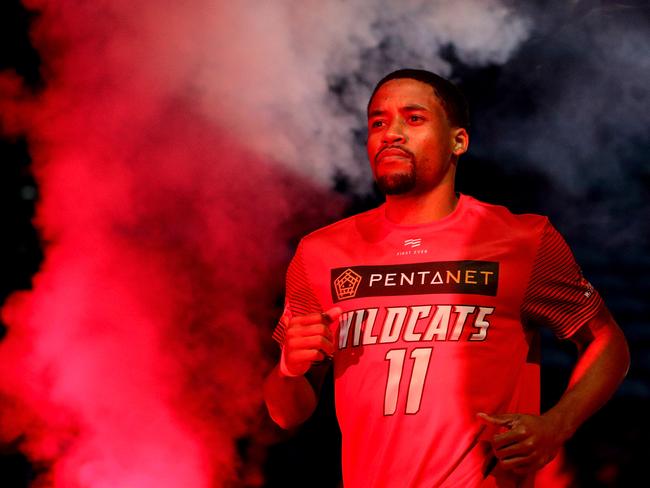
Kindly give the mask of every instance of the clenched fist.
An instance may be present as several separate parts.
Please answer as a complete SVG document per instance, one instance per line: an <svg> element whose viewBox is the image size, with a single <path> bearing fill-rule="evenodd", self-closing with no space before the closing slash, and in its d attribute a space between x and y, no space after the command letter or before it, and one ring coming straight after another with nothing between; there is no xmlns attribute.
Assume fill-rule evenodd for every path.
<svg viewBox="0 0 650 488"><path fill-rule="evenodd" d="M335 351L334 331L330 327L331 323L336 323L342 311L339 307L335 307L322 314L314 313L302 316L294 317L289 321L285 334L285 339L282 352L281 371L285 376L300 376L305 374L314 362L321 361L327 357L331 357Z"/></svg>

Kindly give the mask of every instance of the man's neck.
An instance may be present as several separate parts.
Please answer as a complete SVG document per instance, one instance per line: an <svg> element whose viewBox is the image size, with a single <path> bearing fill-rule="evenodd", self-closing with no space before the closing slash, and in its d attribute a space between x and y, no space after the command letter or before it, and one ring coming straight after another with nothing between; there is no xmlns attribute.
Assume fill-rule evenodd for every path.
<svg viewBox="0 0 650 488"><path fill-rule="evenodd" d="M388 220L394 223L405 225L414 225L432 222L443 218L453 212L458 202L458 197L456 196L453 185L440 185L429 192L415 195L387 195L386 200L385 213Z"/></svg>

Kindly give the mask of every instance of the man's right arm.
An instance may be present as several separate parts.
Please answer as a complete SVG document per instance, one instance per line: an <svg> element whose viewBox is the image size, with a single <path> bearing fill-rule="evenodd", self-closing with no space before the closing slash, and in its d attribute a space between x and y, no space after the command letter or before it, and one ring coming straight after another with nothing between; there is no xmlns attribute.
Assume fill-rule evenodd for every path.
<svg viewBox="0 0 650 488"><path fill-rule="evenodd" d="M330 328L331 323L337 322L341 311L336 308L323 314L315 313L291 318L285 332L281 362L271 372L265 380L264 389L264 398L271 418L282 428L289 429L301 424L311 416L317 405L319 391L328 365L313 365L333 355L335 350L334 334ZM312 382L305 376L309 372Z"/></svg>
<svg viewBox="0 0 650 488"><path fill-rule="evenodd" d="M264 385L264 396L268 411L274 422L284 429L290 429L295 427L307 420L315 410L318 399L315 391L305 376L287 377L281 373L279 365L276 365L266 379Z"/></svg>

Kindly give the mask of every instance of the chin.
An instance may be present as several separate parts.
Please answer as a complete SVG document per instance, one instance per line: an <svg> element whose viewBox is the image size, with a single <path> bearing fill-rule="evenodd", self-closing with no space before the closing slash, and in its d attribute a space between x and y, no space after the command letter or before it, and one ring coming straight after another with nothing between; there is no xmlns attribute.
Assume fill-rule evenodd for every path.
<svg viewBox="0 0 650 488"><path fill-rule="evenodd" d="M411 192L415 187L416 180L412 174L398 173L396 174L387 174L378 176L376 180L377 186L384 195L399 195Z"/></svg>

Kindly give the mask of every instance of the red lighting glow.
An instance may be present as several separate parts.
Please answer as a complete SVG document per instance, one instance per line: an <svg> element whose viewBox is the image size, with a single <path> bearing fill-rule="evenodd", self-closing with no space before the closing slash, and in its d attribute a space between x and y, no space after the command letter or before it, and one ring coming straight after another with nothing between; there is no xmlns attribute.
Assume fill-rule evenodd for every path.
<svg viewBox="0 0 650 488"><path fill-rule="evenodd" d="M33 290L12 295L1 311L9 332L0 345L0 434L3 440L21 439L19 446L38 467L46 467L35 485L59 488L138 488L219 487L236 480L252 487L262 483L259 467L242 461L235 442L261 429L261 383L269 365L268 350L289 251L284 243L299 230L291 221L299 206L318 208L317 214L330 205L322 191L255 156L229 137L227 129L207 120L195 109L191 94L170 82L173 65L151 69L138 36L119 15L131 2L120 2L120 7L83 2L30 1L30 6L41 10L31 37L42 58L45 89L36 95L22 89L14 76L4 73L0 79L0 109L3 132L27 137L40 196L35 221L43 240L45 259L33 282Z"/></svg>

